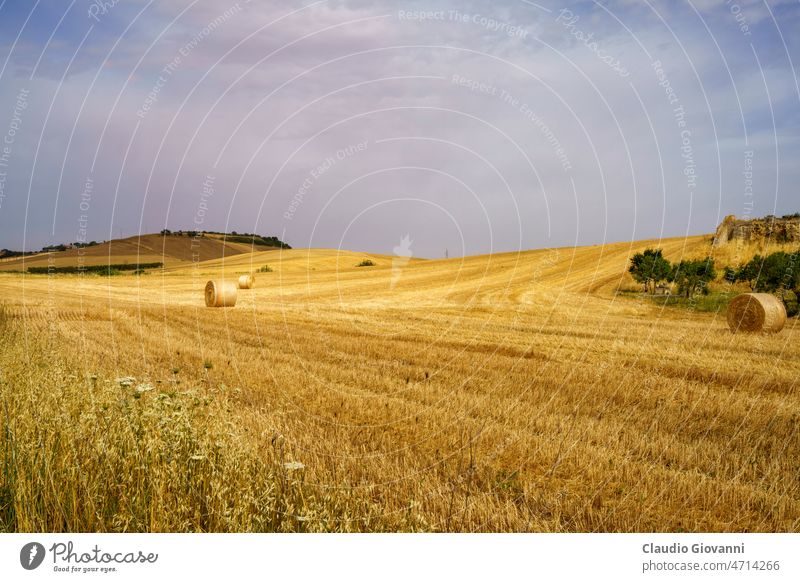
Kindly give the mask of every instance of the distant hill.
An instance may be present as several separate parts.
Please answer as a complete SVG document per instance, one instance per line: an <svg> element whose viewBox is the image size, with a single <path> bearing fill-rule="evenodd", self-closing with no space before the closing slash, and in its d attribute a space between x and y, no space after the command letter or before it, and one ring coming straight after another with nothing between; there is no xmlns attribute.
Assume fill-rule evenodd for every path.
<svg viewBox="0 0 800 582"><path fill-rule="evenodd" d="M0 259L6 259L24 256L25 255L32 254L19 251L14 251L7 249L0 249Z"/></svg>
<svg viewBox="0 0 800 582"><path fill-rule="evenodd" d="M251 240L253 235L226 235L222 233L185 233L149 234L114 240L80 248L58 245L52 248L52 252L41 252L20 256L12 250L5 260L0 260L0 270L22 270L32 267L46 267L50 265L58 267L75 266L82 264L88 266L110 264L164 263L165 266L175 266L183 263L204 261L251 252L255 244ZM266 250L279 247L282 242L273 237L258 237L257 250ZM275 241L274 248L268 244ZM54 250L62 248L66 250Z"/></svg>

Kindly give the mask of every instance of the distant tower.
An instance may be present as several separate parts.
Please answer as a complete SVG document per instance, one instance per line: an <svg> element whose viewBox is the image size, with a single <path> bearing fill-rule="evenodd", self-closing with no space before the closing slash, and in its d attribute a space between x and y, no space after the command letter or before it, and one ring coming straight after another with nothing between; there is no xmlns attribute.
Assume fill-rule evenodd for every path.
<svg viewBox="0 0 800 582"><path fill-rule="evenodd" d="M447 248L446 247L445 254L445 258L448 259L449 259L449 252Z"/></svg>

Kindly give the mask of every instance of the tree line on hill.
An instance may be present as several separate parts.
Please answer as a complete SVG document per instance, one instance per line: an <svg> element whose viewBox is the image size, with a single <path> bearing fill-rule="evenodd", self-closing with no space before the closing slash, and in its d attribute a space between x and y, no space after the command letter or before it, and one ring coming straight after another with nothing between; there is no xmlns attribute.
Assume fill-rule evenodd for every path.
<svg viewBox="0 0 800 582"><path fill-rule="evenodd" d="M235 231L228 233L212 231L186 231L182 230L174 231L165 228L159 233L163 236L169 235L195 237L207 234L212 234L224 236L226 241L231 242L286 249L291 249L291 246L274 236L263 236L252 233L239 233ZM0 249L0 259L8 259L32 255L41 253L60 252L76 248L85 248L102 244L96 241L79 242L64 244L55 244L44 246L40 251L17 251L6 249Z"/></svg>
<svg viewBox="0 0 800 582"><path fill-rule="evenodd" d="M291 246L274 236L264 236L253 233L238 233L236 230L229 233L213 231L183 231L185 230L172 231L168 229L164 229L159 233L163 236L175 236L202 237L206 234L220 235L225 237L226 242L233 242L286 249L291 249Z"/></svg>
<svg viewBox="0 0 800 582"><path fill-rule="evenodd" d="M98 241L92 241L88 242L78 242L66 244L56 244L44 246L38 251L15 251L7 249L0 249L0 258L11 258L34 255L34 254L54 252L59 252L68 250L72 248L84 248L99 245Z"/></svg>
<svg viewBox="0 0 800 582"><path fill-rule="evenodd" d="M634 280L643 285L646 291L651 290L654 294L656 285L665 282L677 284L679 293L689 299L698 293L709 293L708 285L718 277L714 258L683 260L674 264L665 259L661 249L648 249L634 255L628 269ZM749 261L737 267L725 266L722 273L722 279L730 284L739 283L746 283L752 292L764 292L776 294L786 303L788 292L794 293L796 301L800 299L800 251L793 252L777 251L766 256L756 255Z"/></svg>

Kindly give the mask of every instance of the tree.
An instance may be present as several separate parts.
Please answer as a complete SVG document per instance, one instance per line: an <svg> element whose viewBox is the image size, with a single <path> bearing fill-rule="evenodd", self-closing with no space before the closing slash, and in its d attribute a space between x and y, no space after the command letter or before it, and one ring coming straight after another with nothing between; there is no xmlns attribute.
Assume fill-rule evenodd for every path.
<svg viewBox="0 0 800 582"><path fill-rule="evenodd" d="M787 286L795 295L796 302L800 305L800 251L797 251L791 255L790 264L790 270L787 279Z"/></svg>
<svg viewBox="0 0 800 582"><path fill-rule="evenodd" d="M645 292L651 283L654 293L656 284L669 278L671 271L671 264L663 257L661 249L647 249L642 253L637 253L631 259L631 264L628 270L636 281L643 284Z"/></svg>
<svg viewBox="0 0 800 582"><path fill-rule="evenodd" d="M785 294L787 290L792 291L797 298L800 290L800 263L800 252L790 253L779 251L768 255L763 262L762 272L758 281L757 290L775 293L786 303L787 299Z"/></svg>
<svg viewBox="0 0 800 582"><path fill-rule="evenodd" d="M735 281L747 282L752 292L755 291L758 286L759 278L761 274L764 258L757 254L749 261L743 265L740 266L736 271Z"/></svg>
<svg viewBox="0 0 800 582"><path fill-rule="evenodd" d="M732 284L737 281L738 273L738 269L730 266L725 266L723 272L723 278L727 283Z"/></svg>
<svg viewBox="0 0 800 582"><path fill-rule="evenodd" d="M795 296L795 301L800 301L800 251L789 253L780 250L765 257L757 255L747 263L736 270L736 281L747 281L752 291L765 292L777 294L788 307L788 299L785 291L791 291Z"/></svg>
<svg viewBox="0 0 800 582"><path fill-rule="evenodd" d="M764 261L761 279L763 290L771 292L778 292L782 299L786 288L790 286L791 282L792 266L791 267L792 256L785 252L781 251L768 255Z"/></svg>
<svg viewBox="0 0 800 582"><path fill-rule="evenodd" d="M707 285L717 277L716 273L714 261L711 257L706 259L692 260L683 260L678 264L674 266L670 278L670 280L678 284L679 292L684 294L686 298L691 298L699 291L707 293Z"/></svg>

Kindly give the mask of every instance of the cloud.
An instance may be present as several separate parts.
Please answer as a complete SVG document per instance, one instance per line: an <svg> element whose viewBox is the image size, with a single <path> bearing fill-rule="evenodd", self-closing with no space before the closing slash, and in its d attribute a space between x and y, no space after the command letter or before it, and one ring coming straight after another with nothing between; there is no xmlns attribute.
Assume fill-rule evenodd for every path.
<svg viewBox="0 0 800 582"><path fill-rule="evenodd" d="M339 246L388 253L406 233L414 239L416 256L499 251L711 231L722 215L743 212L741 173L745 151L754 148L759 211L796 210L786 192L797 176L798 91L792 63L797 57L793 38L775 25L766 6L748 1L739 4L752 34L745 35L730 6L694 1L694 8L665 2L572 3L563 6L510 2L318 2L292 8L277 2L183 1L117 3L96 21L86 16L91 4L43 2L31 13L18 7L0 9L2 38L19 38L0 86L0 134L5 132L19 87L30 87L32 99L15 142L0 212L0 246L34 248L52 241L74 240L79 219L86 213L90 239L194 226L204 182L212 175L216 187L203 227L284 235L295 246ZM767 6L785 22L797 21L797 5L771 1ZM87 178L95 185L90 209L84 213L80 204ZM338 153L363 143L367 146L340 159ZM668 94L656 68L662 70L673 92Z"/></svg>

